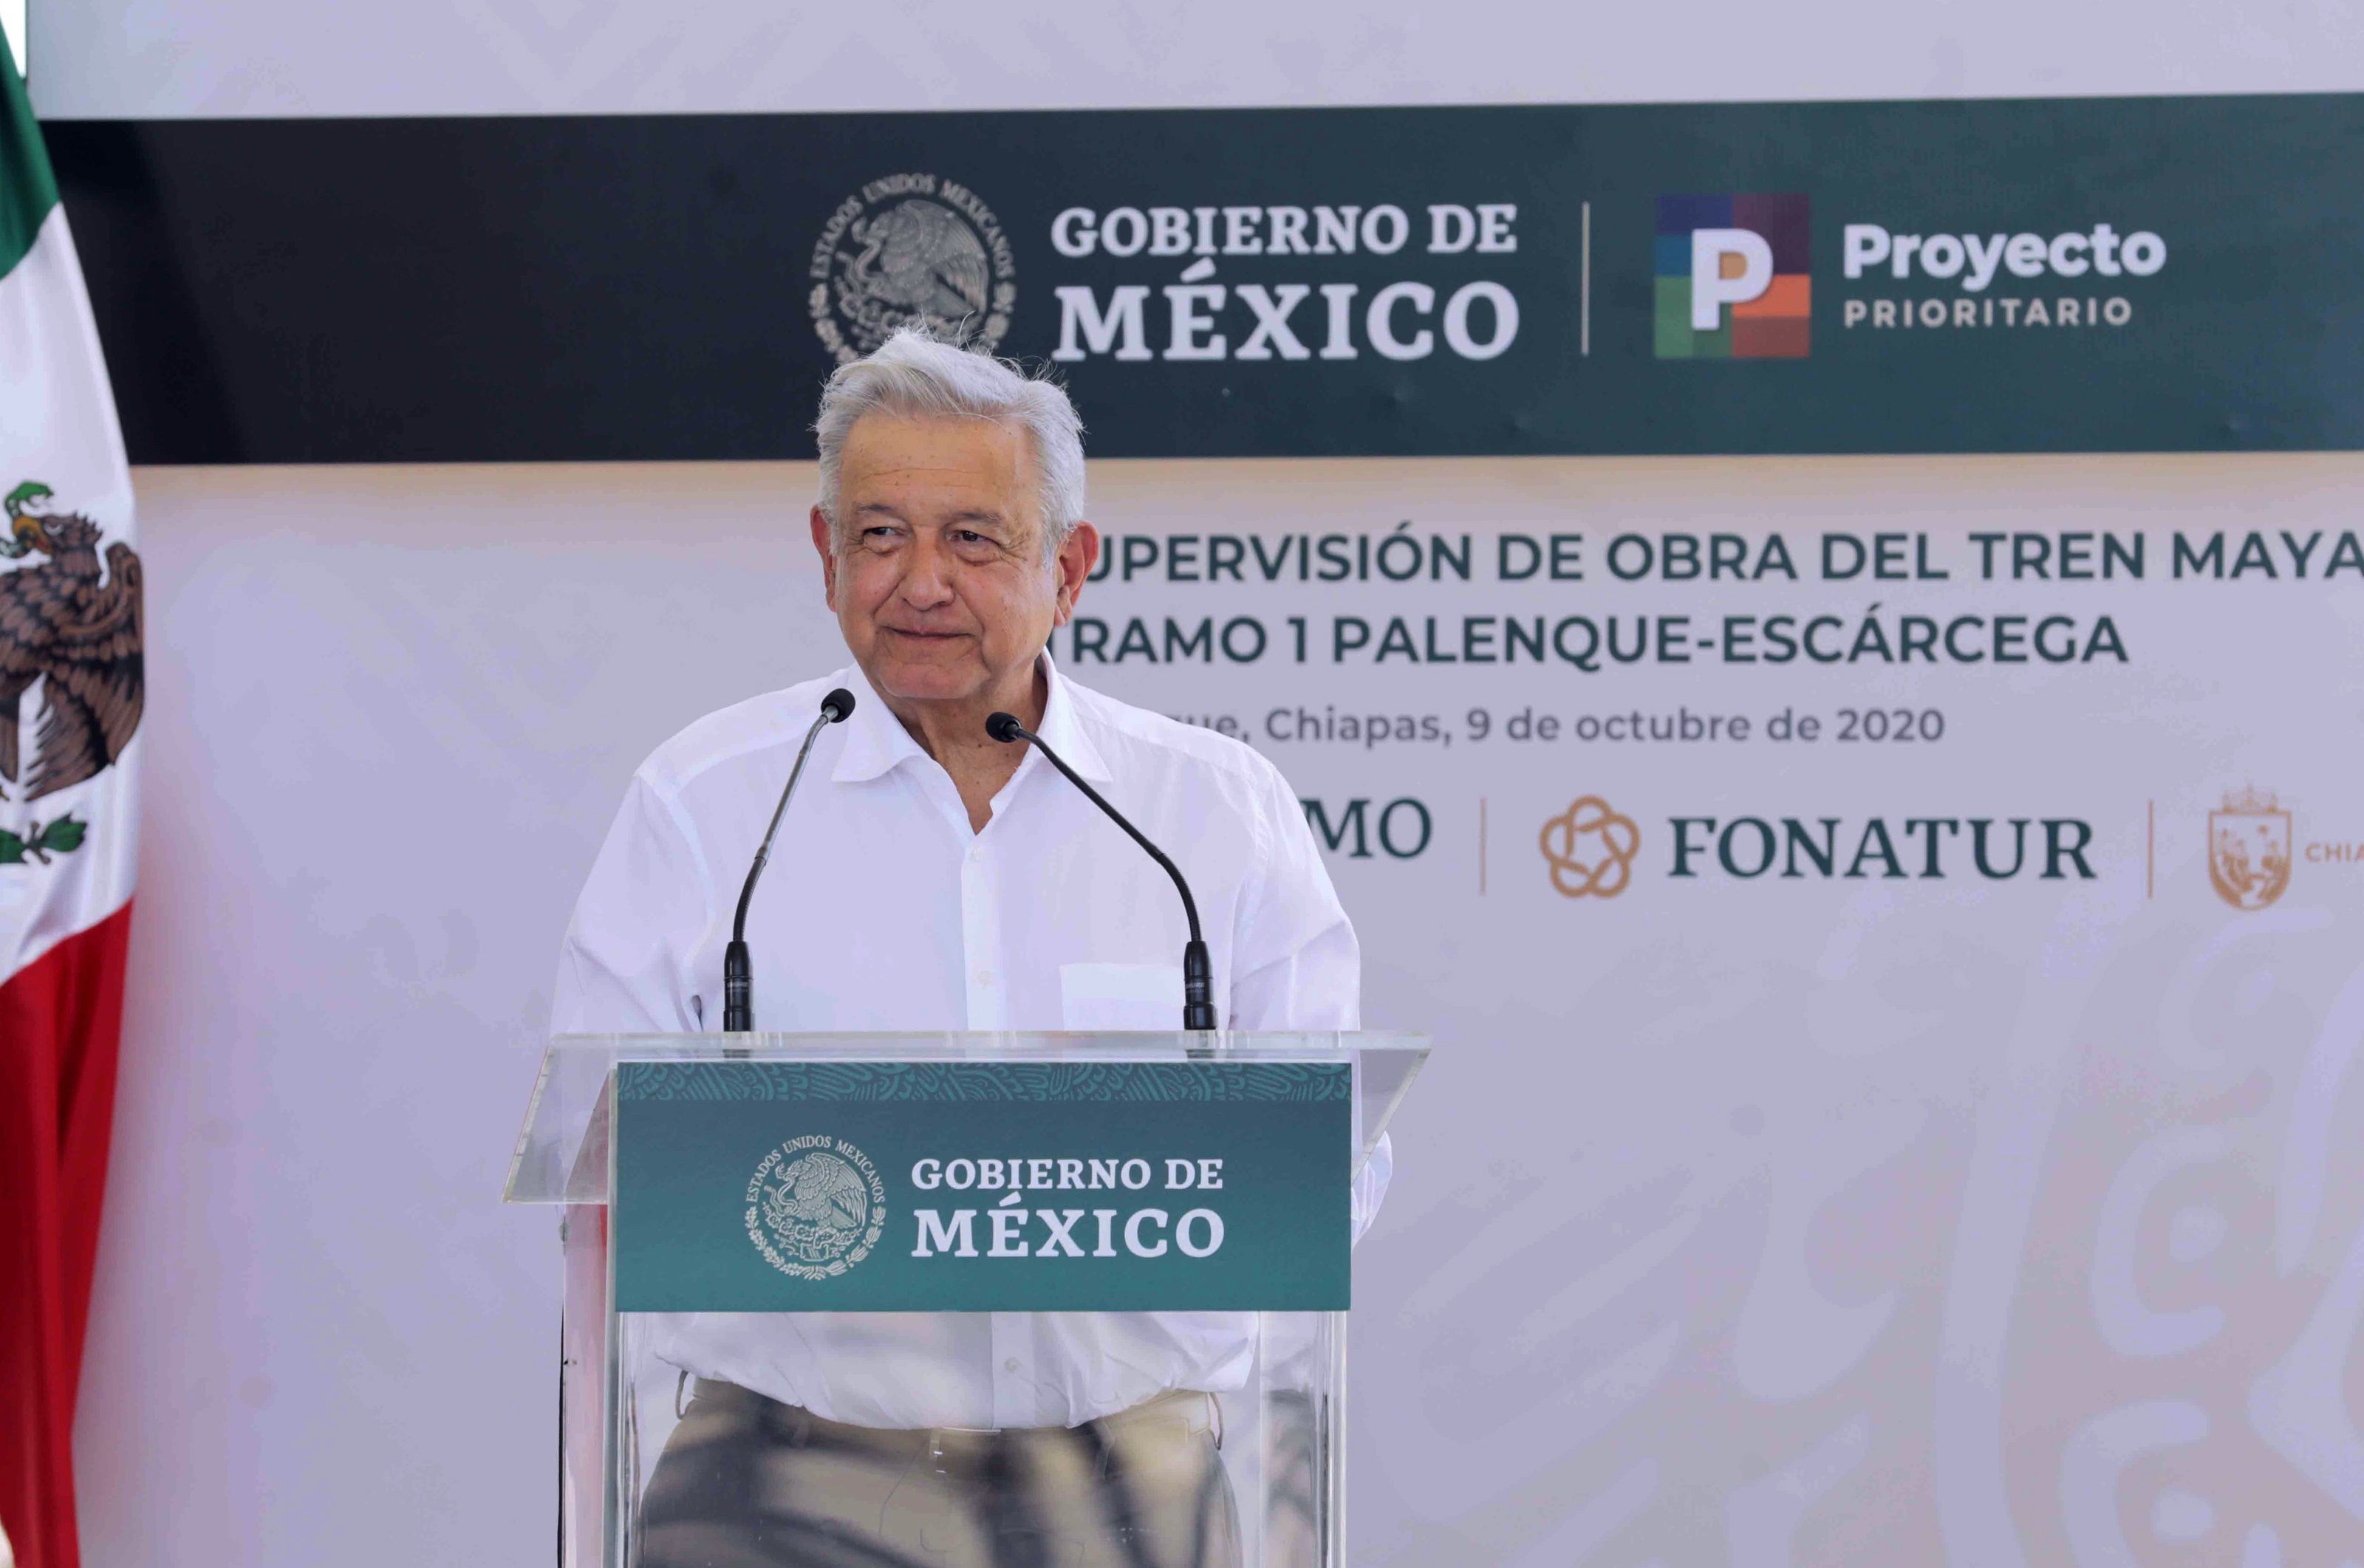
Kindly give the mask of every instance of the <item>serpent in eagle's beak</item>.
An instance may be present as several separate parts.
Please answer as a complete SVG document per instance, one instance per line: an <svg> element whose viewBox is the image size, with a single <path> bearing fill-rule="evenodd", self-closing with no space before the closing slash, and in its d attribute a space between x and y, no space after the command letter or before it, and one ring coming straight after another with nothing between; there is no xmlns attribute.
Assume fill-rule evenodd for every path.
<svg viewBox="0 0 2364 1568"><path fill-rule="evenodd" d="M39 513L27 509L54 495L50 486L28 481L19 484L0 500L9 524L8 535L0 539L0 558L17 558L37 550L47 552L51 545Z"/></svg>

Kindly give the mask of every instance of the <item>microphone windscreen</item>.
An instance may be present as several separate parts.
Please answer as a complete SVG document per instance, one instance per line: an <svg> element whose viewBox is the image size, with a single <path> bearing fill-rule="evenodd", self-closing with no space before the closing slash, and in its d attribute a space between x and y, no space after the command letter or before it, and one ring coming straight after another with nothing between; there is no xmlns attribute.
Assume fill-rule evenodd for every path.
<svg viewBox="0 0 2364 1568"><path fill-rule="evenodd" d="M1015 717L1006 712L996 712L987 718L986 728L989 738L1001 742L1010 742L1019 739L1020 726Z"/></svg>
<svg viewBox="0 0 2364 1568"><path fill-rule="evenodd" d="M820 709L833 722L841 722L850 716L854 706L854 696L843 687L831 690L821 701Z"/></svg>

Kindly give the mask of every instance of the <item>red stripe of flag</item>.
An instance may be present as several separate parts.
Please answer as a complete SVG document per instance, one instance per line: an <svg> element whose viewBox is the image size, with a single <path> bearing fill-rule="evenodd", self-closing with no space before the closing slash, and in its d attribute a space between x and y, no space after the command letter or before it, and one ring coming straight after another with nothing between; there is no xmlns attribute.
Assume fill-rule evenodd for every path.
<svg viewBox="0 0 2364 1568"><path fill-rule="evenodd" d="M131 906L128 904L95 926L68 938L0 985L0 1518L20 1568L80 1568L72 1452L73 1414L87 1320L110 1137Z"/></svg>

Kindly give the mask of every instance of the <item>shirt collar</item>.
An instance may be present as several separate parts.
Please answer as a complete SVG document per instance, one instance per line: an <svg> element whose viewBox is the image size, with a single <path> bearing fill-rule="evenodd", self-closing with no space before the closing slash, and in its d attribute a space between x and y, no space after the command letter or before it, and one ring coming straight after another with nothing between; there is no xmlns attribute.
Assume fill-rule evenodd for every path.
<svg viewBox="0 0 2364 1568"><path fill-rule="evenodd" d="M854 712L845 720L849 734L831 775L833 783L863 782L880 777L909 761L927 755L876 693L857 664L846 670L844 683L855 697ZM1101 783L1113 777L1081 721L1073 692L1045 649L1040 656L1048 681L1045 710L1038 733L1080 776Z"/></svg>
<svg viewBox="0 0 2364 1568"><path fill-rule="evenodd" d="M1046 673L1048 688L1044 716L1038 733L1079 775L1096 782L1110 782L1113 776L1082 722L1073 688L1060 673L1046 649L1041 656Z"/></svg>
<svg viewBox="0 0 2364 1568"><path fill-rule="evenodd" d="M910 759L925 755L855 664L842 673L846 685L855 698L854 709L845 721L849 733L830 777L836 783L863 782L881 776Z"/></svg>

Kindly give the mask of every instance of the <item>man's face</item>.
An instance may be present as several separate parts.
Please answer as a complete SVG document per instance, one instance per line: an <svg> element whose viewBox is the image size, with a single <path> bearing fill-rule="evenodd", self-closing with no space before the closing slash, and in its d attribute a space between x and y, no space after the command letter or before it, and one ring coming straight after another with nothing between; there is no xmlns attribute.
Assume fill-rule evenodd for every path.
<svg viewBox="0 0 2364 1568"><path fill-rule="evenodd" d="M1067 620L1098 551L1097 533L1079 523L1051 561L1044 560L1038 486L1029 436L1010 425L987 419L909 417L873 412L856 422L842 448L837 539L816 506L810 523L824 565L829 598L850 649L871 683L889 701L1003 705L1016 700L1052 630Z"/></svg>

